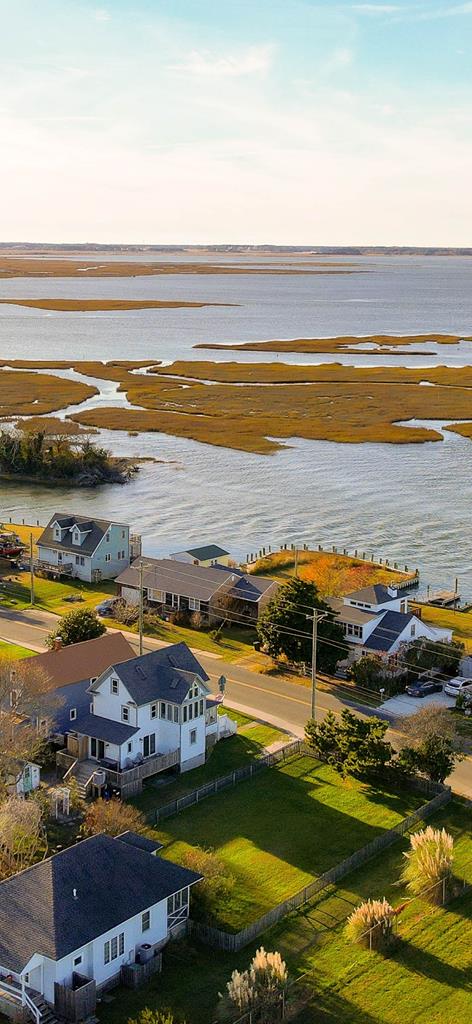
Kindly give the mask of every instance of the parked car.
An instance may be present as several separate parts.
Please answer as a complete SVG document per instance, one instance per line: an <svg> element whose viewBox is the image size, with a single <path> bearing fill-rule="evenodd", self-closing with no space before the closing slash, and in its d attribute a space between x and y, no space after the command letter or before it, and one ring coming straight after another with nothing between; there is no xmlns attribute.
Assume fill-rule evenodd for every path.
<svg viewBox="0 0 472 1024"><path fill-rule="evenodd" d="M457 698L460 694L467 693L472 693L472 678L468 677L457 676L449 680L445 685L444 692L450 696Z"/></svg>
<svg viewBox="0 0 472 1024"><path fill-rule="evenodd" d="M442 692L442 684L432 679L422 679L424 680L419 680L406 686L405 691L409 696L421 698L434 693Z"/></svg>
<svg viewBox="0 0 472 1024"><path fill-rule="evenodd" d="M101 616L107 616L111 614L115 605L120 599L116 597L114 598L106 599L96 606L95 607L95 611Z"/></svg>

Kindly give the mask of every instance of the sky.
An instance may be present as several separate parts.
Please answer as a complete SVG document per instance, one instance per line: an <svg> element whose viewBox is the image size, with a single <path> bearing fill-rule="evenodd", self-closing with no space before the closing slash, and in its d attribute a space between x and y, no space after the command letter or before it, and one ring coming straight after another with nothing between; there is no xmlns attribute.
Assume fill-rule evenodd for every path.
<svg viewBox="0 0 472 1024"><path fill-rule="evenodd" d="M351 244L472 246L472 1L406 0L359 2L336 0L29 0L0 0L0 241L240 244L346 245Z"/></svg>

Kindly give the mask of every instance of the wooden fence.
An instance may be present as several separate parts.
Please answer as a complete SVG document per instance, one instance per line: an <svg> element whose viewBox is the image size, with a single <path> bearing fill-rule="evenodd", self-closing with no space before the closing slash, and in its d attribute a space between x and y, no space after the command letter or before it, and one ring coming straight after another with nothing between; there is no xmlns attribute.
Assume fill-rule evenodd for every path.
<svg viewBox="0 0 472 1024"><path fill-rule="evenodd" d="M401 821L392 829L385 832L341 862L316 878L301 890L237 933L231 934L191 920L189 922L189 932L205 943L231 953L238 952L265 931L277 923L284 917L305 904L322 890L335 883L355 869L361 866L380 852L393 844L403 835L419 822L430 816L451 800L451 788L442 786L434 797L406 818Z"/></svg>

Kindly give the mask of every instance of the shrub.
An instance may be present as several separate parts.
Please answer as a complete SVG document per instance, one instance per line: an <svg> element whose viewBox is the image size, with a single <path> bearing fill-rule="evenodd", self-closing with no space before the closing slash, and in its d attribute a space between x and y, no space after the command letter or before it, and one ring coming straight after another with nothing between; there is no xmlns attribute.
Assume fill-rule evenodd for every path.
<svg viewBox="0 0 472 1024"><path fill-rule="evenodd" d="M142 815L135 807L116 798L106 801L100 798L90 805L82 826L82 831L85 836L89 836L102 833L112 836L116 836L125 831L129 830L138 832L142 831L144 824L144 819Z"/></svg>
<svg viewBox="0 0 472 1024"><path fill-rule="evenodd" d="M230 980L227 984L228 995L231 1003L243 1011L255 1007L259 1009L261 1023L274 1021L273 1008L278 1002L288 980L288 974L286 965L279 952L267 952L261 947L257 951L248 969L242 972L234 970Z"/></svg>
<svg viewBox="0 0 472 1024"><path fill-rule="evenodd" d="M406 673L388 669L383 659L377 655L366 655L352 663L348 671L349 677L356 685L378 693L383 688L389 697L403 691L406 680Z"/></svg>
<svg viewBox="0 0 472 1024"><path fill-rule="evenodd" d="M197 630L201 630L204 628L205 622L204 618L199 611L196 611L191 614L190 619L190 624L193 629Z"/></svg>
<svg viewBox="0 0 472 1024"><path fill-rule="evenodd" d="M169 618L169 622L172 624L184 627L189 627L190 623L190 615L188 611L182 610L177 610L170 613Z"/></svg>
<svg viewBox="0 0 472 1024"><path fill-rule="evenodd" d="M183 861L186 867L202 875L203 879L192 891L192 913L194 917L206 920L216 917L217 910L222 901L229 896L234 885L234 878L223 863L213 851L198 847L194 847L185 852Z"/></svg>
<svg viewBox="0 0 472 1024"><path fill-rule="evenodd" d="M131 1018L128 1020L128 1024L178 1024L171 1011L161 1011L147 1007L140 1011L138 1018Z"/></svg>
<svg viewBox="0 0 472 1024"><path fill-rule="evenodd" d="M345 934L353 943L357 943L372 949L382 949L389 945L393 937L393 927L395 912L387 900L384 898L379 900L368 900L364 902L349 916L345 929Z"/></svg>
<svg viewBox="0 0 472 1024"><path fill-rule="evenodd" d="M139 609L136 603L129 602L122 598L114 603L111 613L112 618L125 625L131 625L137 622L139 613Z"/></svg>
<svg viewBox="0 0 472 1024"><path fill-rule="evenodd" d="M410 836L411 850L404 854L407 862L402 873L402 880L406 882L408 890L415 895L424 894L424 898L433 903L441 903L451 880L454 855L453 848L453 838L445 829L439 830L429 826Z"/></svg>
<svg viewBox="0 0 472 1024"><path fill-rule="evenodd" d="M388 728L388 723L376 717L361 719L345 708L338 719L329 711L321 723L311 720L307 723L305 734L307 744L326 762L344 777L349 773L362 776L371 777L384 773L386 767L392 760L393 750L390 744L383 739Z"/></svg>
<svg viewBox="0 0 472 1024"><path fill-rule="evenodd" d="M59 624L53 632L47 637L46 642L49 647L53 647L57 638L61 638L63 646L67 646L99 637L105 633L106 629L105 625L98 619L97 615L93 610L86 608L79 608L68 613L62 617Z"/></svg>

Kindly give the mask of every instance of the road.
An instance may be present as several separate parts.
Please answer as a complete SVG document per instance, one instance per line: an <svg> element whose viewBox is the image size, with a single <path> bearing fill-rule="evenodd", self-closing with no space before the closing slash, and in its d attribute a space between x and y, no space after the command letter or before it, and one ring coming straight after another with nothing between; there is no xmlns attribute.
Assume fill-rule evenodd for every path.
<svg viewBox="0 0 472 1024"><path fill-rule="evenodd" d="M195 650L195 654L209 676L215 693L219 676L224 675L227 682L225 703L234 709L250 713L275 726L286 730L300 738L304 736L304 726L311 713L311 694L308 688L297 682L292 682L253 672L239 665L225 662L219 656ZM0 639L25 646L39 653L46 650L45 640L48 634L57 625L58 617L52 613L36 609L0 611ZM457 793L472 798L472 758L468 757L458 765L448 781ZM338 714L346 705L337 696L323 691L317 693L317 717L322 718L330 710ZM167 645L163 642L146 637L144 643L145 651L154 650ZM124 634L138 651L138 641L136 635L123 630ZM387 735L394 744L399 734L391 728ZM358 706L354 709L350 702L350 708L361 714L370 712Z"/></svg>

